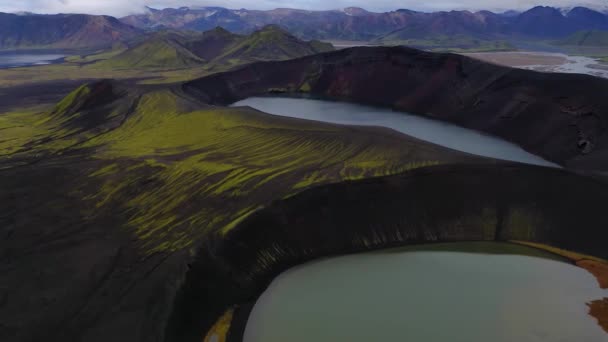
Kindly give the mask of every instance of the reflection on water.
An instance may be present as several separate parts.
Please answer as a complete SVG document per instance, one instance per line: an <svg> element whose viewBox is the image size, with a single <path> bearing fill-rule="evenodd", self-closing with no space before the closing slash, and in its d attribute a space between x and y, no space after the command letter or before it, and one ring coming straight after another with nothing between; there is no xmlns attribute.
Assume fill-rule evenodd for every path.
<svg viewBox="0 0 608 342"><path fill-rule="evenodd" d="M556 342L560 341L593 342L608 341L608 336L587 313L587 302L605 297L607 291L599 289L596 279L586 271L567 263L538 257L542 252L534 251L536 257L532 257L529 248L515 245L502 246L494 243L451 244L442 251L436 247L431 251L417 249L360 254L329 259L297 267L279 276L259 299L251 314L245 333L245 342L334 342L338 341L359 342L383 341L466 342ZM483 254L484 250L497 251L522 254ZM463 252L471 247L476 253Z"/></svg>
<svg viewBox="0 0 608 342"><path fill-rule="evenodd" d="M271 114L341 124L387 127L416 138L457 150L477 155L537 165L557 167L557 165L527 152L515 144L479 132L443 122L405 113L396 112L386 109L365 106L349 103L278 97L252 97L236 103L232 106L249 106Z"/></svg>

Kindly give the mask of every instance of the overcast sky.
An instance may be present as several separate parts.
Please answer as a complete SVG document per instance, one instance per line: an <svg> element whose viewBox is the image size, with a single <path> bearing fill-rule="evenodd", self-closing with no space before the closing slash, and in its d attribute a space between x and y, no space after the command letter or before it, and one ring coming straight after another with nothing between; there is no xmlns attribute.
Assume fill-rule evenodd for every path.
<svg viewBox="0 0 608 342"><path fill-rule="evenodd" d="M368 10L377 11L386 11L403 8L426 11L460 9L469 9L473 10L484 9L492 10L527 9L537 5L546 5L558 7L569 7L577 5L585 5L591 7L608 7L608 0L507 0L430 0L424 1L414 0L293 0L0 0L0 12L10 12L27 11L39 13L80 13L103 14L118 16L141 12L146 5L157 8L189 6L219 6L231 8L266 9L285 7L317 10L336 9L352 6L362 7Z"/></svg>

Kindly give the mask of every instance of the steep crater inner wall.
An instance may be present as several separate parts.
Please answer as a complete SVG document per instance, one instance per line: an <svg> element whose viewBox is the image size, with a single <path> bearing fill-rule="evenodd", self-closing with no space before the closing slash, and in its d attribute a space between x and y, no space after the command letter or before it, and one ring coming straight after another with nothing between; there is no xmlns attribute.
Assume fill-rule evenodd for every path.
<svg viewBox="0 0 608 342"><path fill-rule="evenodd" d="M499 166L459 165L431 167L412 171L402 175L318 187L281 201L253 214L226 235L208 240L191 266L180 294L167 333L168 341L198 341L225 310L236 305L253 302L277 275L291 267L317 258L404 245L456 241L497 241L518 240L535 242L602 258L608 258L605 242L608 238L608 217L605 213L605 204L608 199L608 187L605 183L559 170L505 163ZM239 341L246 318L242 317L234 325L230 341Z"/></svg>
<svg viewBox="0 0 608 342"><path fill-rule="evenodd" d="M608 88L608 80L586 75L543 73L498 66L456 54L440 54L399 47L389 48L371 48L354 48L287 61L252 64L230 72L218 74L185 83L181 88L187 93L210 104L227 105L248 97L270 93L303 94L325 99L332 99L386 107L443 120L498 136L518 144L530 152L573 168L608 172L608 100L603 90Z"/></svg>

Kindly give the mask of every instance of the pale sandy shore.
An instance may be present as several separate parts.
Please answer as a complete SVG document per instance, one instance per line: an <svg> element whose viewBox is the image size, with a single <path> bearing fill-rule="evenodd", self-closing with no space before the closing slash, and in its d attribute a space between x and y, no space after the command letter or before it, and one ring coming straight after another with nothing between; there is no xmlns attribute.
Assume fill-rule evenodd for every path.
<svg viewBox="0 0 608 342"><path fill-rule="evenodd" d="M463 55L484 61L500 65L544 72L586 74L604 78L608 78L608 68L596 59L590 57L578 56L572 56L560 53L538 52L529 52L523 51L521 52L498 52L476 53L463 53Z"/></svg>
<svg viewBox="0 0 608 342"><path fill-rule="evenodd" d="M492 63L506 66L517 67L537 65L544 65L548 66L553 65L555 66L565 64L568 60L565 56L561 56L552 54L528 53L516 52L490 52L486 53L464 53L464 55Z"/></svg>
<svg viewBox="0 0 608 342"><path fill-rule="evenodd" d="M369 42L364 41L360 41L338 40L324 40L324 42L330 43L337 49L344 49L353 47L366 46L378 46L378 44L374 44Z"/></svg>

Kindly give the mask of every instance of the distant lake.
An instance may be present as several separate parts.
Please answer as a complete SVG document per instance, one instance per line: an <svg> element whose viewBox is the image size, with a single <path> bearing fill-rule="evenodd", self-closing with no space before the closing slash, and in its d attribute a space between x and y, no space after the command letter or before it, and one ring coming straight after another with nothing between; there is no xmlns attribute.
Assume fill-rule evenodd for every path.
<svg viewBox="0 0 608 342"><path fill-rule="evenodd" d="M596 279L588 272L571 264L551 259L550 254L515 245L494 243L459 243L440 246L425 246L345 256L318 261L293 268L276 278L258 300L247 323L244 342L372 342L376 341L455 342L607 342L608 336L588 313L587 302L606 297L608 291L600 289Z"/></svg>
<svg viewBox="0 0 608 342"><path fill-rule="evenodd" d="M295 98L275 97L252 97L236 103L232 106L248 106L275 115L340 124L353 125L387 127L410 136L452 149L481 156L536 165L555 167L559 166L526 151L517 145L498 138L452 124L419 116L391 110L348 103Z"/></svg>
<svg viewBox="0 0 608 342"><path fill-rule="evenodd" d="M61 61L67 55L61 54L39 53L15 52L0 52L0 69L1 69L30 66L52 64Z"/></svg>

